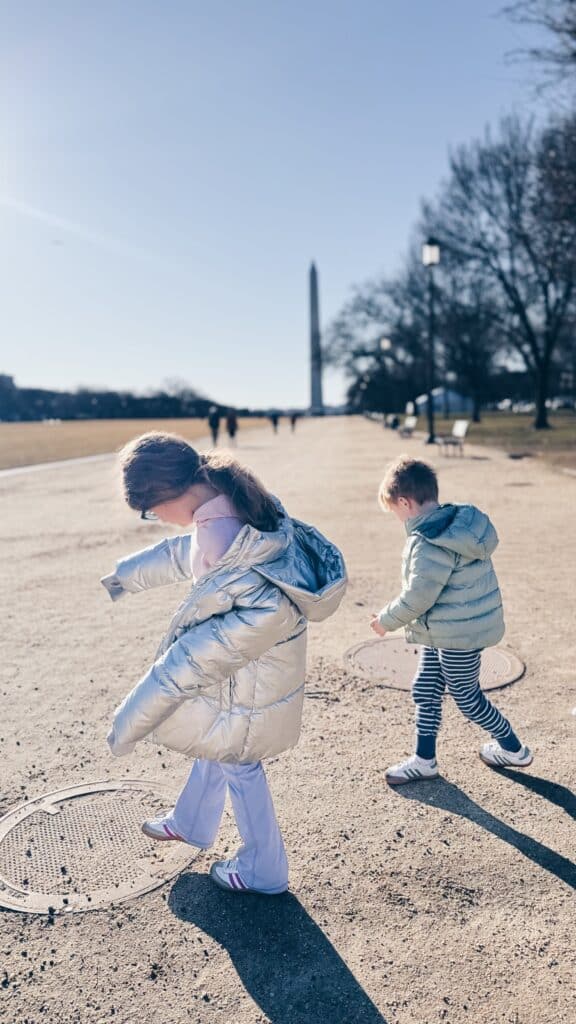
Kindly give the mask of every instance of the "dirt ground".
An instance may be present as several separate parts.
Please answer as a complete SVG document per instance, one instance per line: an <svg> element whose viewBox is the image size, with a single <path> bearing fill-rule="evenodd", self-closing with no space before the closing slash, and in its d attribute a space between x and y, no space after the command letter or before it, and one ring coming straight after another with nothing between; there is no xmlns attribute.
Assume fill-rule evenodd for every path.
<svg viewBox="0 0 576 1024"><path fill-rule="evenodd" d="M504 594L508 644L529 666L523 681L493 697L537 755L529 772L493 773L476 756L483 735L447 705L439 753L443 779L392 790L385 785L384 769L412 749L412 710L408 694L379 687L344 670L343 653L370 634L368 617L396 592L403 535L399 523L379 511L374 497L385 462L403 450L430 456L419 440L404 441L361 418L302 421L295 434L257 431L237 451L295 515L313 522L342 547L349 567L350 590L339 612L325 624L312 627L304 727L300 746L267 766L291 865L291 892L283 897L234 896L215 889L205 875L212 860L233 850L237 839L229 813L214 850L203 854L174 882L129 903L86 914L45 917L0 911L0 1020L9 1024L153 1024L349 1024L567 1024L574 1020L574 831L575 645L573 624L576 479L560 476L537 460L510 461L503 452L470 448L462 459L430 455L439 468L443 500L472 500L492 515L502 540L494 558ZM149 664L164 626L184 592L177 586L111 603L98 581L118 557L161 538L164 527L140 522L120 501L111 463L103 461L0 478L2 587L1 688L2 813L28 797L83 782L129 777L181 784L189 767L181 757L142 743L130 759L111 758L104 740L113 709Z"/></svg>

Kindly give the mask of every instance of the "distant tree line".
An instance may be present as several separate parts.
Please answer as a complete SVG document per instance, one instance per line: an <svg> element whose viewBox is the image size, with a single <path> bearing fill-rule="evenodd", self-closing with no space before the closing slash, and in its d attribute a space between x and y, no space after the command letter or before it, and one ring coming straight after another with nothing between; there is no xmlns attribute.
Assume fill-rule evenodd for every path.
<svg viewBox="0 0 576 1024"><path fill-rule="evenodd" d="M50 419L74 420L79 419L105 419L206 417L210 406L216 403L183 384L167 382L165 387L147 395L136 395L128 391L99 390L82 387L74 391L58 391L35 388L19 388L11 376L0 373L0 421L34 421ZM248 414L248 410L237 410L244 415Z"/></svg>
<svg viewBox="0 0 576 1024"><path fill-rule="evenodd" d="M554 112L541 127L510 116L482 138L460 147L451 155L448 175L435 200L425 201L405 265L394 278L372 281L357 289L330 326L326 341L326 359L344 368L350 380L348 399L354 407L396 412L428 388L427 347L430 325L430 270L422 264L420 246L428 236L438 240L442 259L433 272L436 367L434 385L450 384L473 400L476 419L483 404L503 398L533 398L536 428L548 427L547 403L551 395L574 394L576 383L576 118L573 105ZM548 4L536 2L515 3L509 11L515 18L533 20L557 35L553 49L529 53L531 57L576 74L576 3L569 0Z"/></svg>

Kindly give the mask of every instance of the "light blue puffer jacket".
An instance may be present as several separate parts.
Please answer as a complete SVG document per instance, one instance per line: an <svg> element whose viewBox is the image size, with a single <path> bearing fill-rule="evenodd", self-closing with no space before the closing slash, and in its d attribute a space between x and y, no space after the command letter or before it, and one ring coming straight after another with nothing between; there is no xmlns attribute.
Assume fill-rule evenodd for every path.
<svg viewBox="0 0 576 1024"><path fill-rule="evenodd" d="M408 538L403 554L402 576L403 588L400 596L385 607L379 615L379 621L385 629L392 631L405 625L408 642L449 650L473 650L496 645L502 638L505 630L501 595L491 557L498 543L497 533L487 515L472 505L444 504L405 523Z"/></svg>

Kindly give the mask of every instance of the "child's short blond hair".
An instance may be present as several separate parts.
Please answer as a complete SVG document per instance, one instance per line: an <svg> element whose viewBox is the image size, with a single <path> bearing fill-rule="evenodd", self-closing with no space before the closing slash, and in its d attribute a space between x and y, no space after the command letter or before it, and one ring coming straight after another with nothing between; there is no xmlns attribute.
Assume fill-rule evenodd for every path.
<svg viewBox="0 0 576 1024"><path fill-rule="evenodd" d="M383 479L380 486L378 499L381 507L387 509L401 497L412 499L421 505L428 501L438 501L438 482L436 473L432 466L422 461L411 458L406 455L401 455L388 465Z"/></svg>

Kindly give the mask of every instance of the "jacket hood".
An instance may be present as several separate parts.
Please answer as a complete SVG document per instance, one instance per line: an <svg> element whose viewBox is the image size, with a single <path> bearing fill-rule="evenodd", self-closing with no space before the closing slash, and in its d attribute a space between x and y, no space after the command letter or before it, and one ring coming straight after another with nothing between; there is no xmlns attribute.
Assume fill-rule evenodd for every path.
<svg viewBox="0 0 576 1024"><path fill-rule="evenodd" d="M273 532L262 532L248 525L244 526L230 547L212 571L215 573L232 566L246 564L282 590L309 621L321 621L333 614L341 602L347 583L346 569L343 557L338 548L313 527L288 516L279 501L275 499L282 516L277 530Z"/></svg>
<svg viewBox="0 0 576 1024"><path fill-rule="evenodd" d="M488 516L473 505L445 504L435 509L407 521L406 526L408 534L417 533L431 543L460 555L471 561L489 559L498 544L498 535Z"/></svg>

